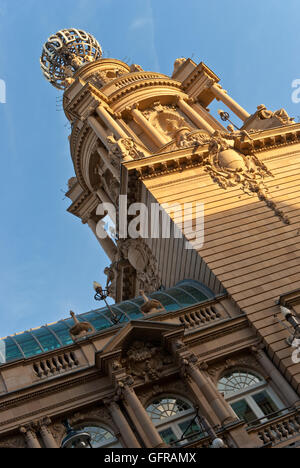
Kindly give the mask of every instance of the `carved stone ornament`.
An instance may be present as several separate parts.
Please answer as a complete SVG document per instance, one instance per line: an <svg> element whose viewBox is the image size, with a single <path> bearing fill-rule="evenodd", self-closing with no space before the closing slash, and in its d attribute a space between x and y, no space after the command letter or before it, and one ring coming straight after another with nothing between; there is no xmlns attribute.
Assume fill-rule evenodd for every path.
<svg viewBox="0 0 300 468"><path fill-rule="evenodd" d="M77 318L74 312L71 311L70 314L73 319L74 319L75 325L71 328L69 332L73 341L75 341L79 339L92 334L95 333L95 328L88 322L80 322Z"/></svg>
<svg viewBox="0 0 300 468"><path fill-rule="evenodd" d="M93 36L80 29L64 29L51 36L44 45L40 61L42 71L46 79L55 87L59 89L64 89L74 81L73 74L83 65L100 59L102 55L102 48Z"/></svg>
<svg viewBox="0 0 300 468"><path fill-rule="evenodd" d="M118 140L115 139L114 136L107 136L107 147L109 152L108 154L111 163L115 168L120 169L120 166L123 161L134 160L143 158L146 156L143 148L138 145L132 138L121 138Z"/></svg>
<svg viewBox="0 0 300 468"><path fill-rule="evenodd" d="M258 159L254 154L245 155L234 149L234 142L239 132L235 132L230 134L226 132L216 131L213 136L207 138L206 144L209 144L209 151L208 156L203 160L204 169L219 186L224 189L231 187L239 186L244 192L250 196L256 195L262 201L282 220L284 224L290 224L290 220L282 211L278 209L275 202L271 200L268 194L268 189L265 184L264 179L267 177L274 177L263 162Z"/></svg>
<svg viewBox="0 0 300 468"><path fill-rule="evenodd" d="M179 108L172 104L168 105L163 105L159 102L156 102L152 107L144 111L143 110L143 115L148 119L152 126L158 130L162 134L167 136L172 139L176 138L179 132L185 130L185 132L191 132L194 128L194 124L187 118L189 117L183 115Z"/></svg>
<svg viewBox="0 0 300 468"><path fill-rule="evenodd" d="M238 356L234 358L228 359L222 362L215 365L209 367L207 371L208 374L214 381L217 384L221 377L224 372L230 369L239 368L250 369L255 371L259 373L268 381L268 376L266 375L264 370L255 357L251 354L247 355Z"/></svg>
<svg viewBox="0 0 300 468"><path fill-rule="evenodd" d="M23 449L27 448L27 445L25 439L22 435L18 436L4 438L1 438L0 445L0 449Z"/></svg>
<svg viewBox="0 0 300 468"><path fill-rule="evenodd" d="M287 125L292 124L294 123L294 119L289 116L285 109L280 109L274 112L267 110L266 106L265 105L261 105L257 107L257 116L262 120L270 119L274 117L277 117L282 124Z"/></svg>
<svg viewBox="0 0 300 468"><path fill-rule="evenodd" d="M140 309L144 315L150 314L153 313L165 312L166 311L162 304L157 300L155 299L151 299L146 296L144 291L141 290L140 292L145 302L144 303L140 308Z"/></svg>
<svg viewBox="0 0 300 468"><path fill-rule="evenodd" d="M187 59L183 57L179 58L178 57L174 63L174 68L172 76L176 74L176 73L183 64L186 63Z"/></svg>
<svg viewBox="0 0 300 468"><path fill-rule="evenodd" d="M164 367L173 363L173 358L161 347L149 342L145 343L141 341L135 341L129 349L126 357L123 361L123 365L131 376L137 377L144 380L145 383L159 379Z"/></svg>
<svg viewBox="0 0 300 468"><path fill-rule="evenodd" d="M161 285L161 278L158 263L147 244L141 239L127 239L118 241L118 245L119 251L125 260L128 260L132 267L136 270L138 285L138 289L142 290L147 294L157 291Z"/></svg>
<svg viewBox="0 0 300 468"><path fill-rule="evenodd" d="M129 73L116 67L113 68L107 69L106 69L102 71L93 72L93 74L88 77L87 81L98 88L101 88L111 81L124 75Z"/></svg>
<svg viewBox="0 0 300 468"><path fill-rule="evenodd" d="M197 406L194 396L189 387L186 381L181 379L176 378L171 380L170 379L151 385L144 387L142 391L139 391L138 396L144 406L147 407L154 400L152 399L161 395L172 395L181 396L187 398Z"/></svg>

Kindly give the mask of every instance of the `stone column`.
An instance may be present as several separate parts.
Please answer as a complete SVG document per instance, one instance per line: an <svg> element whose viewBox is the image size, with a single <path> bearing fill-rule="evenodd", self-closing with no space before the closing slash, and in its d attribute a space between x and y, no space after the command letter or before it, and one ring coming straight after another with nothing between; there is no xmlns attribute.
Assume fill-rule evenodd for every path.
<svg viewBox="0 0 300 468"><path fill-rule="evenodd" d="M51 449L57 449L59 448L57 444L49 427L49 425L51 421L47 419L40 423L40 434L42 438L46 448Z"/></svg>
<svg viewBox="0 0 300 468"><path fill-rule="evenodd" d="M221 101L239 117L242 121L246 121L250 116L250 114L244 109L234 100L233 100L221 86L215 83L211 86L210 90L213 92L213 93L217 99Z"/></svg>
<svg viewBox="0 0 300 468"><path fill-rule="evenodd" d="M127 448L141 448L141 447L134 434L130 426L124 416L121 410L119 405L114 401L109 404L109 410L114 421L114 422L118 428Z"/></svg>
<svg viewBox="0 0 300 468"><path fill-rule="evenodd" d="M106 148L107 146L107 139L108 135L106 131L101 125L99 121L94 117L93 116L89 116L87 120L88 124L105 146Z"/></svg>
<svg viewBox="0 0 300 468"><path fill-rule="evenodd" d="M193 363L188 363L186 367L187 373L196 384L201 391L205 397L208 403L211 407L220 421L223 426L234 421L239 420L229 405L223 400L222 396L205 375L202 371L200 371Z"/></svg>
<svg viewBox="0 0 300 468"><path fill-rule="evenodd" d="M110 170L110 171L117 180L120 181L120 169L118 169L111 164L110 158L106 150L103 148L99 146L98 145L97 151L106 168ZM132 157L131 160L133 159Z"/></svg>
<svg viewBox="0 0 300 468"><path fill-rule="evenodd" d="M29 425L30 426L24 426L20 428L20 432L24 435L28 448L33 449L41 449L41 447L36 435L36 434L33 428Z"/></svg>
<svg viewBox="0 0 300 468"><path fill-rule="evenodd" d="M178 101L179 108L183 111L182 112L192 120L194 124L198 126L198 128L206 130L208 133L212 135L215 131L215 130L205 119L200 116L198 112L191 107L183 98L179 98Z"/></svg>
<svg viewBox="0 0 300 468"><path fill-rule="evenodd" d="M166 445L161 438L157 430L149 416L147 412L138 398L133 388L125 385L123 390L123 394L124 398L127 403L131 408L135 414L147 436L151 445L152 446L147 448L161 448L166 447Z"/></svg>
<svg viewBox="0 0 300 468"><path fill-rule="evenodd" d="M279 391L284 397L287 401L290 406L300 406L300 398L275 366L264 351L262 349L254 348L252 350L254 353L256 358L272 381L275 384Z"/></svg>
<svg viewBox="0 0 300 468"><path fill-rule="evenodd" d="M104 106L100 105L96 110L97 113L102 120L112 132L117 139L124 138L128 138L128 136L125 132L118 124L116 121L105 108Z"/></svg>
<svg viewBox="0 0 300 468"><path fill-rule="evenodd" d="M137 108L133 108L132 110L131 108L131 114L136 123L140 125L140 126L144 131L151 139L155 144L156 146L160 147L166 145L170 140L155 129L139 110Z"/></svg>

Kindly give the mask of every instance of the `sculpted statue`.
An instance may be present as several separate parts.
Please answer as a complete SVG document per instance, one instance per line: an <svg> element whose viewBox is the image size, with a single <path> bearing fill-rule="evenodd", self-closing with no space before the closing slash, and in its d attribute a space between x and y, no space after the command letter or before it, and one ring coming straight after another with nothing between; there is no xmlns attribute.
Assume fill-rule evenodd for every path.
<svg viewBox="0 0 300 468"><path fill-rule="evenodd" d="M265 105L261 105L257 107L257 113L258 117L262 120L270 119L274 117L276 117L284 124L290 124L294 123L294 119L290 117L285 109L280 109L274 112L267 110L266 106Z"/></svg>
<svg viewBox="0 0 300 468"><path fill-rule="evenodd" d="M165 308L163 306L158 300L152 299L151 299L146 296L144 291L140 290L140 294L141 294L145 302L144 303L140 308L140 309L144 315L150 314L152 313L165 312Z"/></svg>
<svg viewBox="0 0 300 468"><path fill-rule="evenodd" d="M73 341L77 341L75 340L78 339L88 335L89 333L93 333L95 332L95 328L88 322L80 322L73 311L71 311L70 314L73 319L74 319L75 324L69 331Z"/></svg>

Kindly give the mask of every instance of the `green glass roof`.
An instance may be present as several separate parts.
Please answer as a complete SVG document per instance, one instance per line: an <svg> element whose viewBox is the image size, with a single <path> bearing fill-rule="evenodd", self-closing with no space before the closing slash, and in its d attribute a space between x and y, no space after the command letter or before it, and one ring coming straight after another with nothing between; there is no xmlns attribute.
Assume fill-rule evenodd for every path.
<svg viewBox="0 0 300 468"><path fill-rule="evenodd" d="M31 357L72 344L74 344L69 332L70 328L74 325L73 319L69 318L52 324L43 326L37 329L28 331L1 339L0 342L0 365L12 361ZM195 281L184 281L169 290L153 292L149 297L159 300L163 305L167 311L175 311L199 303L206 301L214 297L214 294L202 284ZM111 306L116 315L121 318L120 324L133 320L145 318L139 308L144 302L142 298L135 299ZM87 321L91 323L98 332L116 325L111 321L109 309L106 307L100 309L77 315L78 321Z"/></svg>

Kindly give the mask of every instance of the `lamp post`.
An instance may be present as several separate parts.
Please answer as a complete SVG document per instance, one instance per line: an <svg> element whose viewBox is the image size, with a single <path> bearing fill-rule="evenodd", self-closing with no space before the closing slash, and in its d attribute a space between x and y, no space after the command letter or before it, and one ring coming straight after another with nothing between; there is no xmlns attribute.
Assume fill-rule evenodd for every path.
<svg viewBox="0 0 300 468"><path fill-rule="evenodd" d="M239 129L230 119L230 114L227 112L222 110L218 110L218 113L222 121L226 122L230 122L230 123L235 129L239 130Z"/></svg>
<svg viewBox="0 0 300 468"><path fill-rule="evenodd" d="M95 301L104 301L111 314L111 319L114 324L116 324L120 323L122 316L122 315L118 317L107 302L107 298L109 297L109 290L107 289L103 289L101 285L99 283L95 282L93 284L94 289L96 293L94 297Z"/></svg>
<svg viewBox="0 0 300 468"><path fill-rule="evenodd" d="M68 421L66 421L62 424L66 427L67 433L66 437L62 440L61 448L71 448L88 449L93 448L91 444L91 436L88 432L82 431L77 431L73 429Z"/></svg>
<svg viewBox="0 0 300 468"><path fill-rule="evenodd" d="M205 418L199 416L199 419L200 423L211 439L212 440L211 447L211 448L216 449L222 449L227 448L227 447L222 439L217 437L217 435L214 430Z"/></svg>

